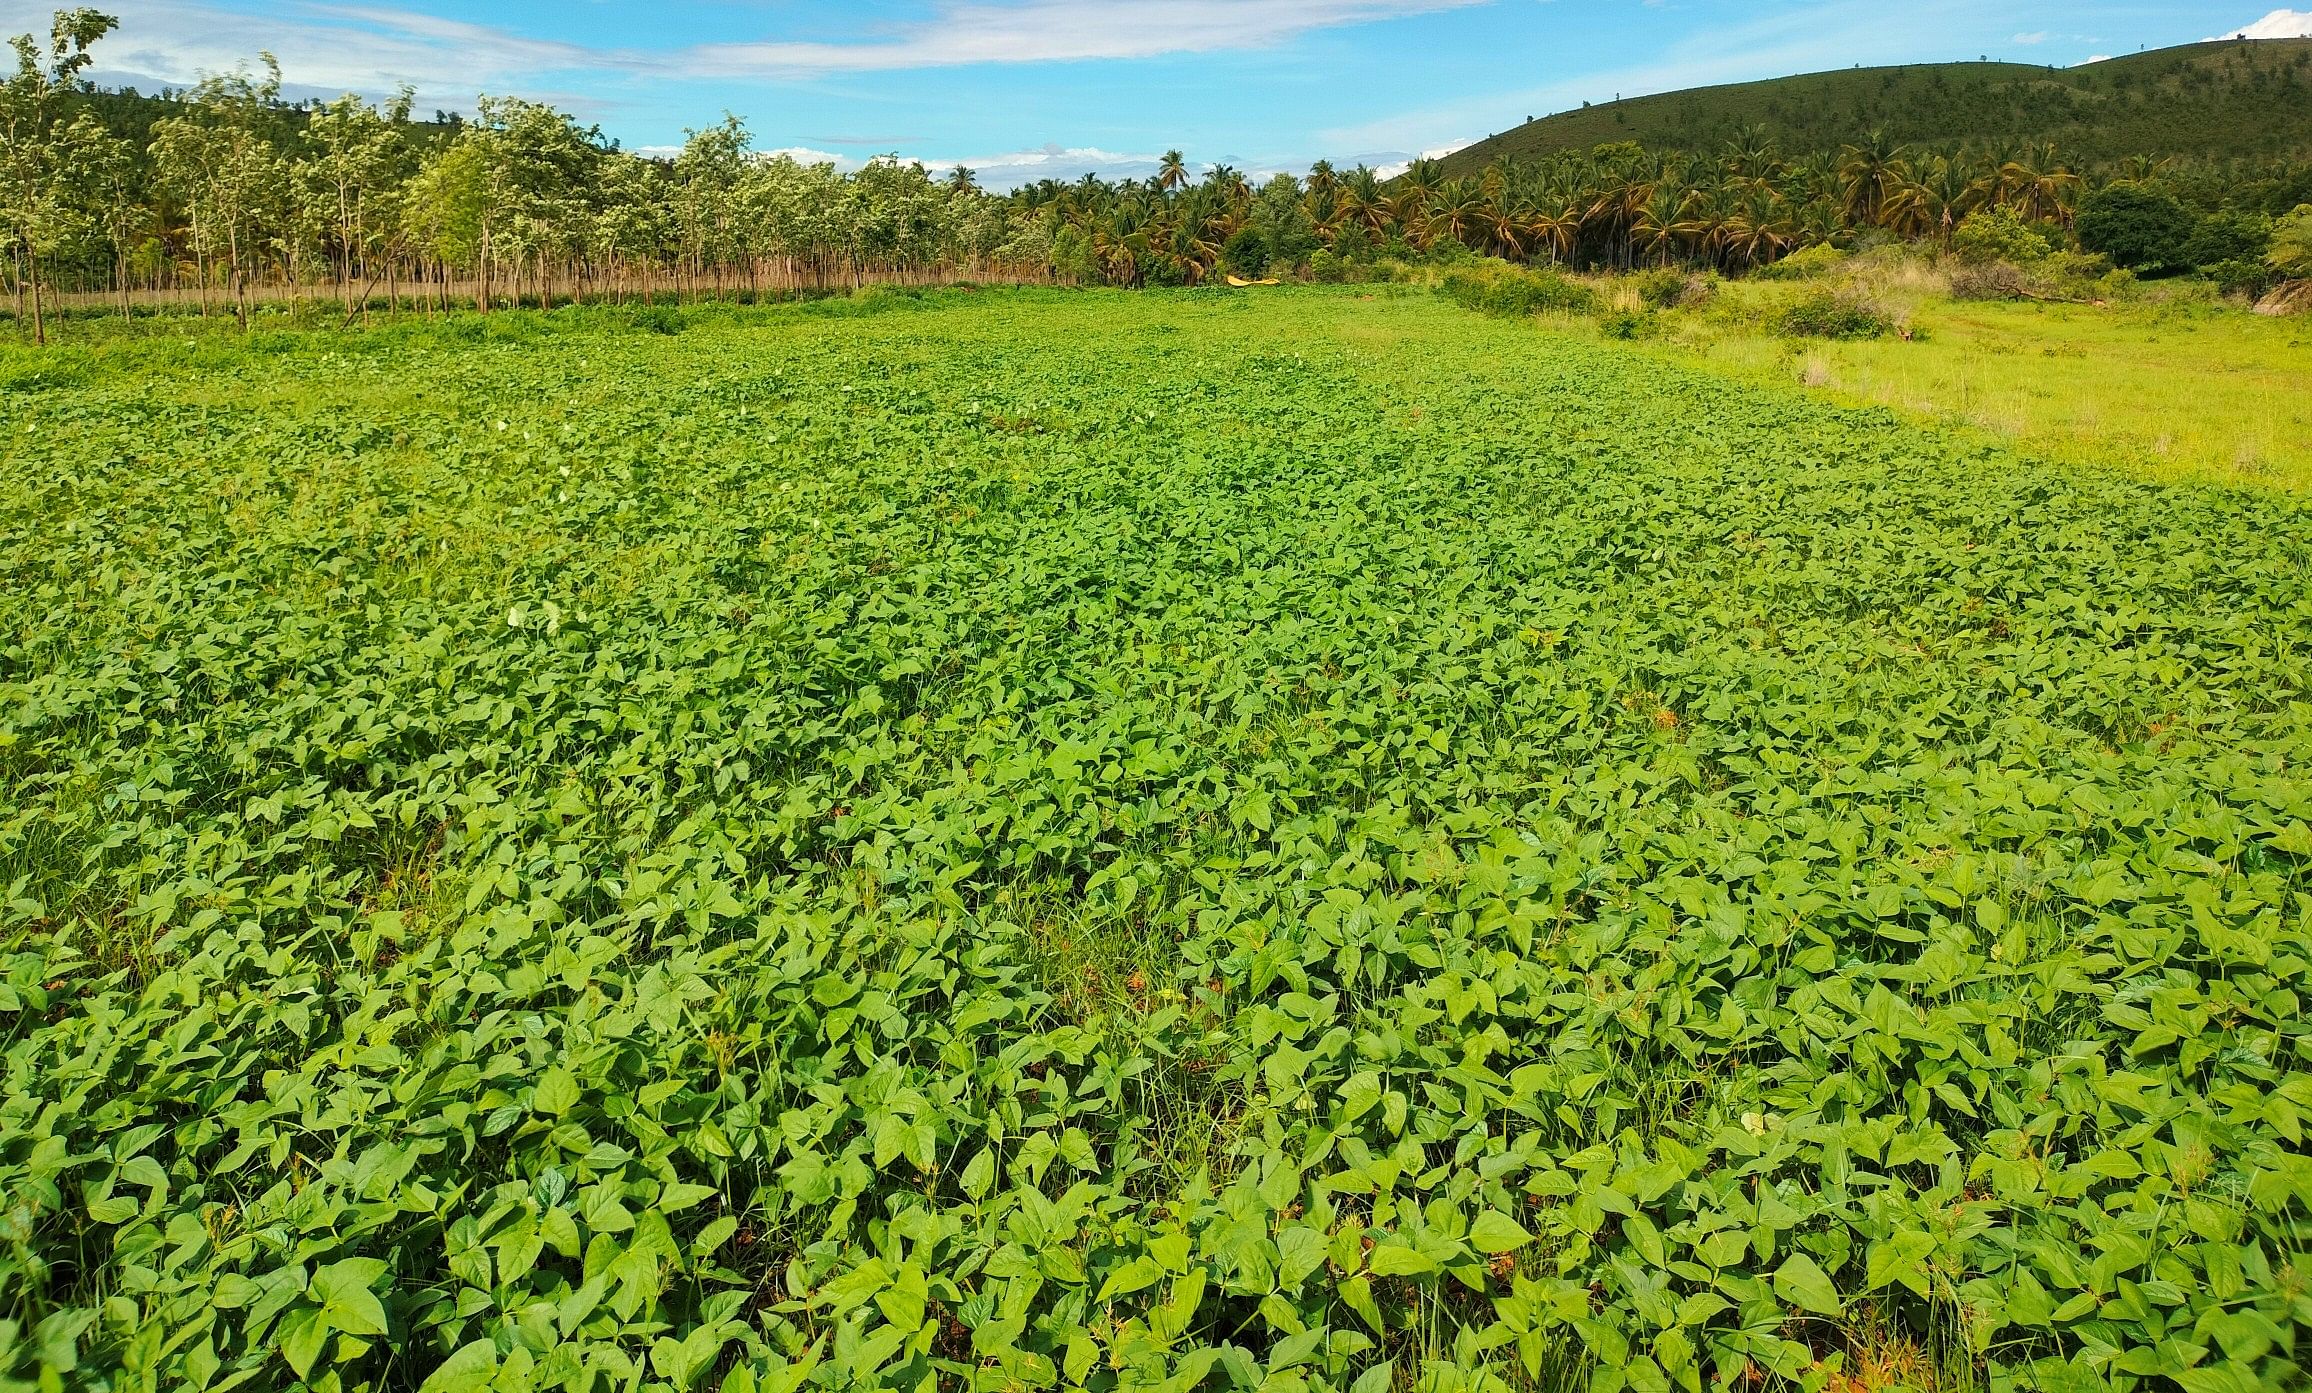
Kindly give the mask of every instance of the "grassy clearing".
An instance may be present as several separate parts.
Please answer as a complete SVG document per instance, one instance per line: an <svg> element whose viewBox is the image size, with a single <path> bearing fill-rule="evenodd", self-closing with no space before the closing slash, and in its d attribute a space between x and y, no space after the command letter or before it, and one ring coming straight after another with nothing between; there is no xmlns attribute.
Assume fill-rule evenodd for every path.
<svg viewBox="0 0 2312 1393"><path fill-rule="evenodd" d="M3 1373L80 1387L1356 1389L2290 1388L2303 1385L2312 963L2312 512L2294 495L2144 483L1381 288L1265 295L958 294L628 320L578 312L349 335L99 341L55 358L0 352L0 931Z"/></svg>
<svg viewBox="0 0 2312 1393"><path fill-rule="evenodd" d="M2259 317L2225 305L1965 303L1939 296L1933 277L1919 276L1917 284L1887 283L1878 288L1916 337L1839 342L1788 339L1764 330L1772 306L1800 292L1794 286L1727 284L1714 310L1663 316L1657 352L1750 381L1800 384L1852 403L1884 405L1920 421L1981 431L2031 452L2166 481L2188 480L2303 490L2312 482L2312 319Z"/></svg>

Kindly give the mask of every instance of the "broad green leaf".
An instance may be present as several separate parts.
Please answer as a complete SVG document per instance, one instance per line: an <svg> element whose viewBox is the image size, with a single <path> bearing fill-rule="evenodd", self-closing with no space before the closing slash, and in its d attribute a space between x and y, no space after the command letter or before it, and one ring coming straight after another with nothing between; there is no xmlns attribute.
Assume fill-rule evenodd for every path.
<svg viewBox="0 0 2312 1393"><path fill-rule="evenodd" d="M1470 1243L1480 1252L1491 1254L1511 1252L1532 1242L1534 1236L1513 1219L1496 1211L1488 1210L1480 1213L1471 1226Z"/></svg>
<svg viewBox="0 0 2312 1393"><path fill-rule="evenodd" d="M493 1343L487 1339L472 1341L460 1347L430 1373L420 1387L420 1393L478 1393L489 1386L497 1371L498 1357Z"/></svg>
<svg viewBox="0 0 2312 1393"><path fill-rule="evenodd" d="M1841 1313L1843 1305L1834 1283L1812 1258L1803 1253L1792 1253L1774 1273L1773 1286L1777 1295L1802 1309L1816 1314L1834 1316Z"/></svg>

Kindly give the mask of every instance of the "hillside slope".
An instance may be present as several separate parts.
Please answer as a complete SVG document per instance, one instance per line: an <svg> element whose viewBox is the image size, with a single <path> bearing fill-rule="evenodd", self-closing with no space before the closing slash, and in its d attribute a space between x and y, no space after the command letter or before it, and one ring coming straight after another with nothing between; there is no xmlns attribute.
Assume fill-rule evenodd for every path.
<svg viewBox="0 0 2312 1393"><path fill-rule="evenodd" d="M1834 71L1635 98L1548 116L1465 148L1446 158L1449 173L1466 173L1512 155L1521 158L1633 139L1656 149L1715 150L1747 127L1763 127L1789 152L1835 148L1875 128L1906 144L1981 146L2053 141L2072 159L2095 164L2142 154L2202 159L2312 157L2312 39L2201 44L2138 54L2077 68L2057 69L2006 63L1953 63Z"/></svg>

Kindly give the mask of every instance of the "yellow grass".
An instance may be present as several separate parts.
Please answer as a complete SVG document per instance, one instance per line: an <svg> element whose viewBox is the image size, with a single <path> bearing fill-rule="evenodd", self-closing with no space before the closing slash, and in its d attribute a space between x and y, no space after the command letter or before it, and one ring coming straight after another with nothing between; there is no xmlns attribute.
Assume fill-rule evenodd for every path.
<svg viewBox="0 0 2312 1393"><path fill-rule="evenodd" d="M2151 478L2312 490L2312 316L2266 319L2229 306L1966 303L1922 295L1906 308L1917 338L1846 343L1794 342L1769 335L1760 316L1726 312L1675 314L1647 350L1747 378L1792 383L1854 402L1881 405L1935 422L1982 430L2040 454L2127 470ZM1780 287L1733 286L1723 292L1735 298L1771 294Z"/></svg>

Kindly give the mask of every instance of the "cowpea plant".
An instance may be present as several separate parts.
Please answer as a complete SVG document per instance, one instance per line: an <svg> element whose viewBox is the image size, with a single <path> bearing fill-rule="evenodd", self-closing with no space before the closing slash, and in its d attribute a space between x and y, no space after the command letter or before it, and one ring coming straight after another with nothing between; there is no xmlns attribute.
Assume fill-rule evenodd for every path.
<svg viewBox="0 0 2312 1393"><path fill-rule="evenodd" d="M2312 969L2312 705L2305 699L2312 523L2301 501L2058 470L1895 420L1718 382L1427 300L1308 292L1252 303L1191 295L890 298L630 326L576 311L331 336L141 341L0 366L0 844L2 1370L10 1387L379 1390L1226 1389L2284 1389L2308 1378L2306 974Z"/></svg>

